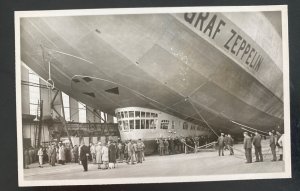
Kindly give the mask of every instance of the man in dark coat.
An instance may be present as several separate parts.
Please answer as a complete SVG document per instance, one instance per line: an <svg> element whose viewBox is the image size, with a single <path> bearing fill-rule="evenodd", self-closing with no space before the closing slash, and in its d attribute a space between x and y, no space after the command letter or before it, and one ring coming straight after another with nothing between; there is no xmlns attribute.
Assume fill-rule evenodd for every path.
<svg viewBox="0 0 300 191"><path fill-rule="evenodd" d="M218 139L217 144L218 142L218 150L219 156L221 156L221 152L223 157L224 155L224 147L225 143L224 140L224 135L222 132L221 135Z"/></svg>
<svg viewBox="0 0 300 191"><path fill-rule="evenodd" d="M175 153L174 151L175 155L176 153L181 151L180 148L181 143L180 142L178 138L175 138L174 141L174 149Z"/></svg>
<svg viewBox="0 0 300 191"><path fill-rule="evenodd" d="M73 149L74 161L76 163L78 163L78 154L79 154L78 150L78 146L76 144Z"/></svg>
<svg viewBox="0 0 300 191"><path fill-rule="evenodd" d="M174 154L175 152L175 148L174 144L175 146L174 142L174 138L172 138L169 140L170 150L170 154Z"/></svg>
<svg viewBox="0 0 300 191"><path fill-rule="evenodd" d="M229 149L228 144L228 137L226 134L224 137L224 150L228 150Z"/></svg>
<svg viewBox="0 0 300 191"><path fill-rule="evenodd" d="M117 149L115 144L113 143L115 142L108 141L108 149L109 159L109 163L116 163L116 159Z"/></svg>
<svg viewBox="0 0 300 191"><path fill-rule="evenodd" d="M227 139L227 145L230 152L230 155L234 155L233 147L234 141L230 134L228 134Z"/></svg>
<svg viewBox="0 0 300 191"><path fill-rule="evenodd" d="M141 140L140 138L137 143L137 163L142 163L142 152L144 145Z"/></svg>
<svg viewBox="0 0 300 191"><path fill-rule="evenodd" d="M167 155L169 154L169 143L167 139L165 139L164 142L164 154Z"/></svg>
<svg viewBox="0 0 300 191"><path fill-rule="evenodd" d="M270 161L276 161L277 160L276 153L276 140L274 135L273 132L269 132L270 138L270 146L273 157L274 158Z"/></svg>
<svg viewBox="0 0 300 191"><path fill-rule="evenodd" d="M29 163L29 159L30 155L29 157L29 152L28 148L25 148L24 153L24 168L26 169L30 168L28 167Z"/></svg>
<svg viewBox="0 0 300 191"><path fill-rule="evenodd" d="M129 157L128 152L128 141L126 141L124 147L124 159L127 161Z"/></svg>
<svg viewBox="0 0 300 191"><path fill-rule="evenodd" d="M52 145L50 151L49 150L50 154L50 162L51 166L55 166L56 161L57 157L56 154L56 150L55 145Z"/></svg>
<svg viewBox="0 0 300 191"><path fill-rule="evenodd" d="M80 150L80 159L82 163L84 170L84 171L88 171L88 163L87 163L88 161L89 151L90 153L89 149L90 148L85 145L83 145Z"/></svg>
<svg viewBox="0 0 300 191"><path fill-rule="evenodd" d="M278 149L277 151L279 152L276 154L279 154L279 159L277 160L282 161L283 159L283 151L282 147L279 142L280 139L282 135L280 132L276 131L276 145Z"/></svg>
<svg viewBox="0 0 300 191"><path fill-rule="evenodd" d="M164 155L164 142L162 138L158 140L159 149L160 155Z"/></svg>
<svg viewBox="0 0 300 191"><path fill-rule="evenodd" d="M254 146L255 150L256 161L254 162L262 162L263 160L262 150L261 145L261 136L257 133L259 132L255 132L255 137L254 135L253 140L252 142Z"/></svg>
<svg viewBox="0 0 300 191"><path fill-rule="evenodd" d="M245 154L247 162L245 163L252 163L252 143L251 138L246 131L245 133L244 131L244 144Z"/></svg>

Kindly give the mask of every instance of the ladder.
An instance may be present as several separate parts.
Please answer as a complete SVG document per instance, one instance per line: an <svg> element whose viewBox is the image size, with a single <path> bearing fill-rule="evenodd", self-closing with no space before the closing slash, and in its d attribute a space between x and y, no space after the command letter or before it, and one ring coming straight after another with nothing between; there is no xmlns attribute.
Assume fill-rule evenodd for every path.
<svg viewBox="0 0 300 191"><path fill-rule="evenodd" d="M35 136L34 134L35 140L34 147L37 148L40 146L41 140L42 126L43 122L42 124L43 112L43 100L38 100L37 109L37 113L36 118L38 122L35 127Z"/></svg>

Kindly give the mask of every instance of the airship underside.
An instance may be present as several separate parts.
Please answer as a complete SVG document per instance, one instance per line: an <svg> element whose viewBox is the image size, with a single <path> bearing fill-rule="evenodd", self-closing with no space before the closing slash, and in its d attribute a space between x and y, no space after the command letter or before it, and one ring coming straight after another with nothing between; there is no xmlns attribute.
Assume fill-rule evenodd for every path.
<svg viewBox="0 0 300 191"><path fill-rule="evenodd" d="M106 15L95 16L31 17L21 18L21 60L46 81L49 77L49 61L51 68L51 77L56 87L72 97L93 107L114 115L116 108L129 107L141 107L159 110L191 122L210 127L218 132L222 131L237 133L243 129L233 121L260 130L267 131L275 127L283 125L283 82L281 50L280 43L274 44L267 43L272 40L276 42L281 40L275 30L264 34L259 24L263 21L267 22L267 18L261 13L254 16L259 21L247 20L240 22L229 13L182 13L178 14ZM255 38L242 28L246 23L257 34Z"/></svg>

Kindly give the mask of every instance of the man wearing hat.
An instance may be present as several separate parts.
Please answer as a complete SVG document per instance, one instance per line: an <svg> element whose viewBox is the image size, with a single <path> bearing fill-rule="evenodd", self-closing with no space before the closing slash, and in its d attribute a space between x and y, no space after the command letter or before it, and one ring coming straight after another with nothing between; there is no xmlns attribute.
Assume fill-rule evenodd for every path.
<svg viewBox="0 0 300 191"><path fill-rule="evenodd" d="M218 139L217 144L218 142L218 150L219 156L221 156L221 152L223 157L224 155L224 148L225 142L224 137L224 133L221 133L221 135Z"/></svg>
<svg viewBox="0 0 300 191"><path fill-rule="evenodd" d="M252 163L252 142L250 137L247 132L244 132L244 144L245 154L247 162L245 163Z"/></svg>

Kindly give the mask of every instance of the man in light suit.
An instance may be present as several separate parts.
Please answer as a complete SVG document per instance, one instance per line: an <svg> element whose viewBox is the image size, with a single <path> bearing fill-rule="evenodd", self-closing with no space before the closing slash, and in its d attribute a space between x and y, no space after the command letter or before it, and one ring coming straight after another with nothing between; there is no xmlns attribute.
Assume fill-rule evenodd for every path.
<svg viewBox="0 0 300 191"><path fill-rule="evenodd" d="M244 144L245 154L247 162L245 163L252 163L252 142L250 137L247 132L244 132Z"/></svg>

